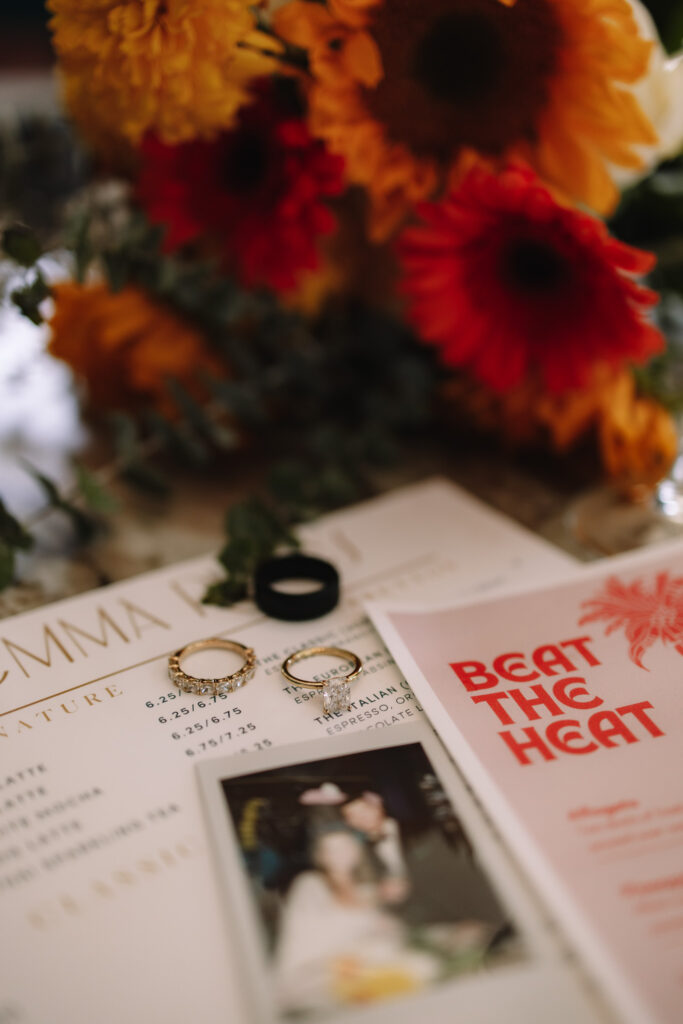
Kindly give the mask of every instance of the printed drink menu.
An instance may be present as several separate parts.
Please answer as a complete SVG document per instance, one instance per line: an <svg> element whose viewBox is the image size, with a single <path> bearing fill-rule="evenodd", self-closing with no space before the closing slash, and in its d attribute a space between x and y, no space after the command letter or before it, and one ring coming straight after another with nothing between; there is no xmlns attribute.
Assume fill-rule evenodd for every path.
<svg viewBox="0 0 683 1024"><path fill-rule="evenodd" d="M245 1020L238 967L240 938L225 929L195 778L195 765L204 758L253 752L352 730L385 729L421 716L420 706L362 610L366 599L428 592L470 593L500 585L517 573L539 580L572 568L568 558L442 481L431 481L330 516L302 532L306 550L336 562L342 577L342 600L336 611L312 623L286 623L265 619L249 601L227 610L202 605L200 597L217 572L212 557L200 558L0 622L0 906L4 943L0 972L0 1021L6 1024L43 1024L56 1020L79 1024L151 1020L172 1024ZM256 649L257 677L235 693L208 698L177 691L167 679L167 655L190 641L218 635L235 639ZM357 651L366 665L363 677L354 685L351 711L325 716L319 695L287 685L279 670L284 656L310 644L334 644ZM208 665L200 674L223 675L227 667Z"/></svg>
<svg viewBox="0 0 683 1024"><path fill-rule="evenodd" d="M372 618L441 736L529 876L563 925L588 970L601 981L624 1021L678 1024L683 1018L683 546L679 543L586 569L576 581L438 610L374 607Z"/></svg>

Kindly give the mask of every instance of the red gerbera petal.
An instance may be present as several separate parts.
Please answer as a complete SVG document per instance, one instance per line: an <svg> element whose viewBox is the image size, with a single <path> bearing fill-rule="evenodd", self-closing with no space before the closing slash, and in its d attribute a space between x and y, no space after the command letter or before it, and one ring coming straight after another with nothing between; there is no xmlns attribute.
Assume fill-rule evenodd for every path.
<svg viewBox="0 0 683 1024"><path fill-rule="evenodd" d="M281 292L295 287L300 272L318 266L318 238L335 230L335 217L323 201L342 192L343 160L327 152L322 142L312 139L304 122L281 100L278 87L267 81L256 84L254 102L242 109L236 127L211 141L197 140L172 147L150 135L143 140L137 195L150 220L165 226L164 246L169 252L195 241L208 242L220 255L225 269L250 287L264 285Z"/></svg>
<svg viewBox="0 0 683 1024"><path fill-rule="evenodd" d="M501 393L515 387L532 374L538 374L551 392L585 386L596 362L614 365L644 362L663 348L664 338L646 319L647 309L657 301L658 295L636 283L630 275L647 273L653 266L653 256L612 239L602 221L558 203L530 169L515 165L497 176L480 167L472 170L459 187L442 202L421 204L417 210L421 225L404 230L398 245L404 276L401 287L408 300L410 318L423 339L439 346L444 363L468 369L482 382Z"/></svg>

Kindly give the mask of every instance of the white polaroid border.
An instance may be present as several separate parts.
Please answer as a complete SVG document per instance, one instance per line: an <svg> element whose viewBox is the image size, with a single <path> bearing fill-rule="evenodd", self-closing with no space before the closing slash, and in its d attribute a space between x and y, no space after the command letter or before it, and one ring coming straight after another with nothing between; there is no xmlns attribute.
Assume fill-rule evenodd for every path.
<svg viewBox="0 0 683 1024"><path fill-rule="evenodd" d="M244 1001L249 1009L249 1024L269 1024L288 1019L278 1014L270 984L271 966L263 939L263 931L237 835L222 788L223 781L288 766L298 766L362 752L420 743L468 836L483 871L520 935L528 954L522 961L436 984L419 994L387 1000L369 1007L353 1007L309 1017L334 1024L410 1024L424 1014L435 1022L456 1019L472 1024L527 1024L531 1021L551 1021L555 1024L595 1024L609 1019L568 958L563 945L533 893L494 832L432 729L424 721L380 731L351 733L245 755L205 761L197 765L198 780L209 829L228 926L243 954L239 973L244 979Z"/></svg>

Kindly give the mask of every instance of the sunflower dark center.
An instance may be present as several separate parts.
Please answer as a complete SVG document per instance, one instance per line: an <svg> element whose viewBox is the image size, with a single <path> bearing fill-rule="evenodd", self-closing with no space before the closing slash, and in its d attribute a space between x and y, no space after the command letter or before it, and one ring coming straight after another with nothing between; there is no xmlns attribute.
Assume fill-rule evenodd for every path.
<svg viewBox="0 0 683 1024"><path fill-rule="evenodd" d="M556 0L519 0L512 8L496 0L385 0L373 9L370 30L380 51L384 75L376 87L361 90L369 112L382 126L389 140L406 145L413 153L449 163L461 148L470 147L495 156L503 154L509 145L536 139L539 116L547 103L551 83L556 72L564 38L555 10Z"/></svg>
<svg viewBox="0 0 683 1024"><path fill-rule="evenodd" d="M223 166L223 176L226 187L233 192L249 192L255 190L261 185L269 166L269 154L267 142L258 132L243 128L231 137L226 151Z"/></svg>
<svg viewBox="0 0 683 1024"><path fill-rule="evenodd" d="M504 48L498 26L485 16L476 12L450 13L436 19L415 47L414 74L435 96L453 102L463 102L484 96L495 89L501 76L504 54Z"/></svg>
<svg viewBox="0 0 683 1024"><path fill-rule="evenodd" d="M508 246L503 252L503 273L506 280L516 290L535 294L548 293L556 290L567 278L568 268L562 256L548 244L531 239L520 239Z"/></svg>

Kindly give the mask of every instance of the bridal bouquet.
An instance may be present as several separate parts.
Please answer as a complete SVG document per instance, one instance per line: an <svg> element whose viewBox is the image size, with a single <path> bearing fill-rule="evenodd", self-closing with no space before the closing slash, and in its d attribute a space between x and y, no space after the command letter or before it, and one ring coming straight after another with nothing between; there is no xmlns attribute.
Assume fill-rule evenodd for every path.
<svg viewBox="0 0 683 1024"><path fill-rule="evenodd" d="M315 477L334 496L343 498L351 468L385 457L398 439L428 426L444 443L472 423L513 443L549 446L563 452L580 443L598 453L606 474L628 494L655 483L669 470L678 444L672 413L683 392L670 384L680 334L683 285L683 56L668 55L646 8L639 0L373 0L47 0L65 108L92 159L92 180L69 202L72 277L45 285L38 260L14 298L30 316L49 318L51 352L72 365L91 415L114 410L131 475L142 471L143 453L160 447L203 459L206 448L266 445L285 456L305 445L332 458ZM5 233L7 252L16 253L27 241L20 228ZM305 485L290 464L289 491Z"/></svg>

